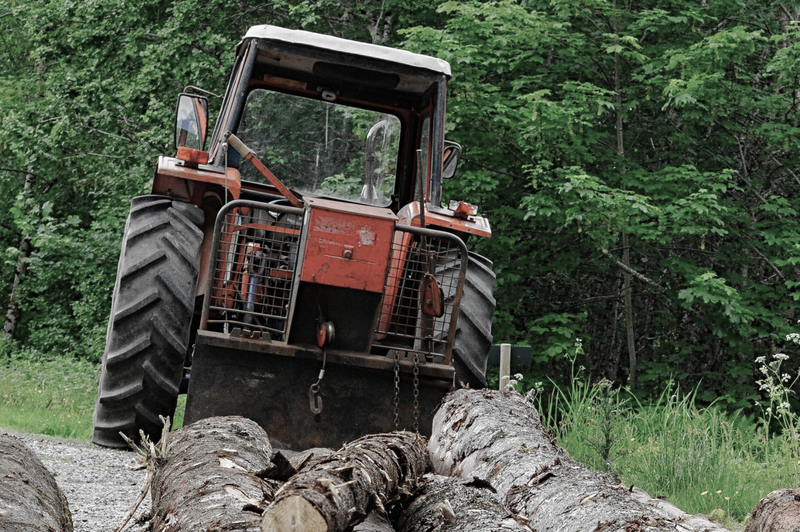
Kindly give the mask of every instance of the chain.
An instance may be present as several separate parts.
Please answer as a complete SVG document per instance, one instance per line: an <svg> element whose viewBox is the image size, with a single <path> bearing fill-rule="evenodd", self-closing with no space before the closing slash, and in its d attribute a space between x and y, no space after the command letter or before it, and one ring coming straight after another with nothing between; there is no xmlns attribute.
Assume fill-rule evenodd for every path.
<svg viewBox="0 0 800 532"><path fill-rule="evenodd" d="M399 369L399 351L395 351L394 378L394 419L395 429L399 431L399 415L400 411L399 406L399 386L400 382Z"/></svg>
<svg viewBox="0 0 800 532"><path fill-rule="evenodd" d="M419 380L418 376L419 372L419 353L415 353L413 371L413 391L414 423L414 431L419 435L419 403L418 399L419 393Z"/></svg>

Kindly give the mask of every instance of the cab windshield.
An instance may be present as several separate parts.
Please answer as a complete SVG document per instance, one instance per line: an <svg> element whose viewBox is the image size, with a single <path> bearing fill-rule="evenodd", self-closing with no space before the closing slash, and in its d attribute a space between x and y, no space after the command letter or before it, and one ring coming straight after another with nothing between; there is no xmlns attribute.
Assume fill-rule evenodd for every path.
<svg viewBox="0 0 800 532"><path fill-rule="evenodd" d="M400 134L400 122L397 116L255 88L249 94L238 130L237 135L272 172L288 187L303 194L331 197L388 207L394 190ZM265 182L265 178L250 164L242 162L240 168L242 178L250 181Z"/></svg>

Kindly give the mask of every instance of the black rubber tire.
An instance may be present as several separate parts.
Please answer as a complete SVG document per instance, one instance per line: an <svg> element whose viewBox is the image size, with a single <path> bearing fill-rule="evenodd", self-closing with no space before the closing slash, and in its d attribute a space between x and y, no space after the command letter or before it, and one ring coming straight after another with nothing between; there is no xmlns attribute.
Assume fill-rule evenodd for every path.
<svg viewBox="0 0 800 532"><path fill-rule="evenodd" d="M134 197L125 229L116 279L93 420L93 442L104 447L128 448L119 431L138 442L140 428L155 442L160 437L162 424L158 415L172 417L175 409L189 340L200 261L204 213L196 206L161 196Z"/></svg>
<svg viewBox="0 0 800 532"><path fill-rule="evenodd" d="M491 331L492 319L496 304L493 293L496 277L492 269L493 265L490 259L469 251L463 291L457 322L453 350L453 362L456 373L456 387L482 388L485 383L488 355L493 339Z"/></svg>

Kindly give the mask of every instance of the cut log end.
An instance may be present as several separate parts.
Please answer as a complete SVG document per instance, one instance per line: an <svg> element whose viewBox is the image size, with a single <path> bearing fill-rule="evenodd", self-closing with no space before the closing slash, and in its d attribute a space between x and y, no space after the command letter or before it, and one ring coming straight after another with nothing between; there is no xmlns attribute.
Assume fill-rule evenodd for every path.
<svg viewBox="0 0 800 532"><path fill-rule="evenodd" d="M290 496L271 506L264 516L261 527L263 532L328 532L328 526L323 516L311 503L301 496Z"/></svg>

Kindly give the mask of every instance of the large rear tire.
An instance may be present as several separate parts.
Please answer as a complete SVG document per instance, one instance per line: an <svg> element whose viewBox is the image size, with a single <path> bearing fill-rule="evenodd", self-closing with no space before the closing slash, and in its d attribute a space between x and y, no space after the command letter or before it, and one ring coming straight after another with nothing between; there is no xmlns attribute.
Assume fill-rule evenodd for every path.
<svg viewBox="0 0 800 532"><path fill-rule="evenodd" d="M133 198L125 229L114 290L93 421L93 442L104 447L127 448L120 432L137 441L140 428L154 441L158 439L162 425L159 416L173 416L176 405L189 340L200 261L200 250L203 238L202 226L204 218L203 211L193 205L175 201L167 197L151 195Z"/></svg>
<svg viewBox="0 0 800 532"><path fill-rule="evenodd" d="M453 360L456 373L456 385L462 387L480 388L485 384L488 355L493 339L491 331L492 317L496 304L493 294L496 276L492 268L493 264L488 258L469 251L467 268L457 322L453 351Z"/></svg>

